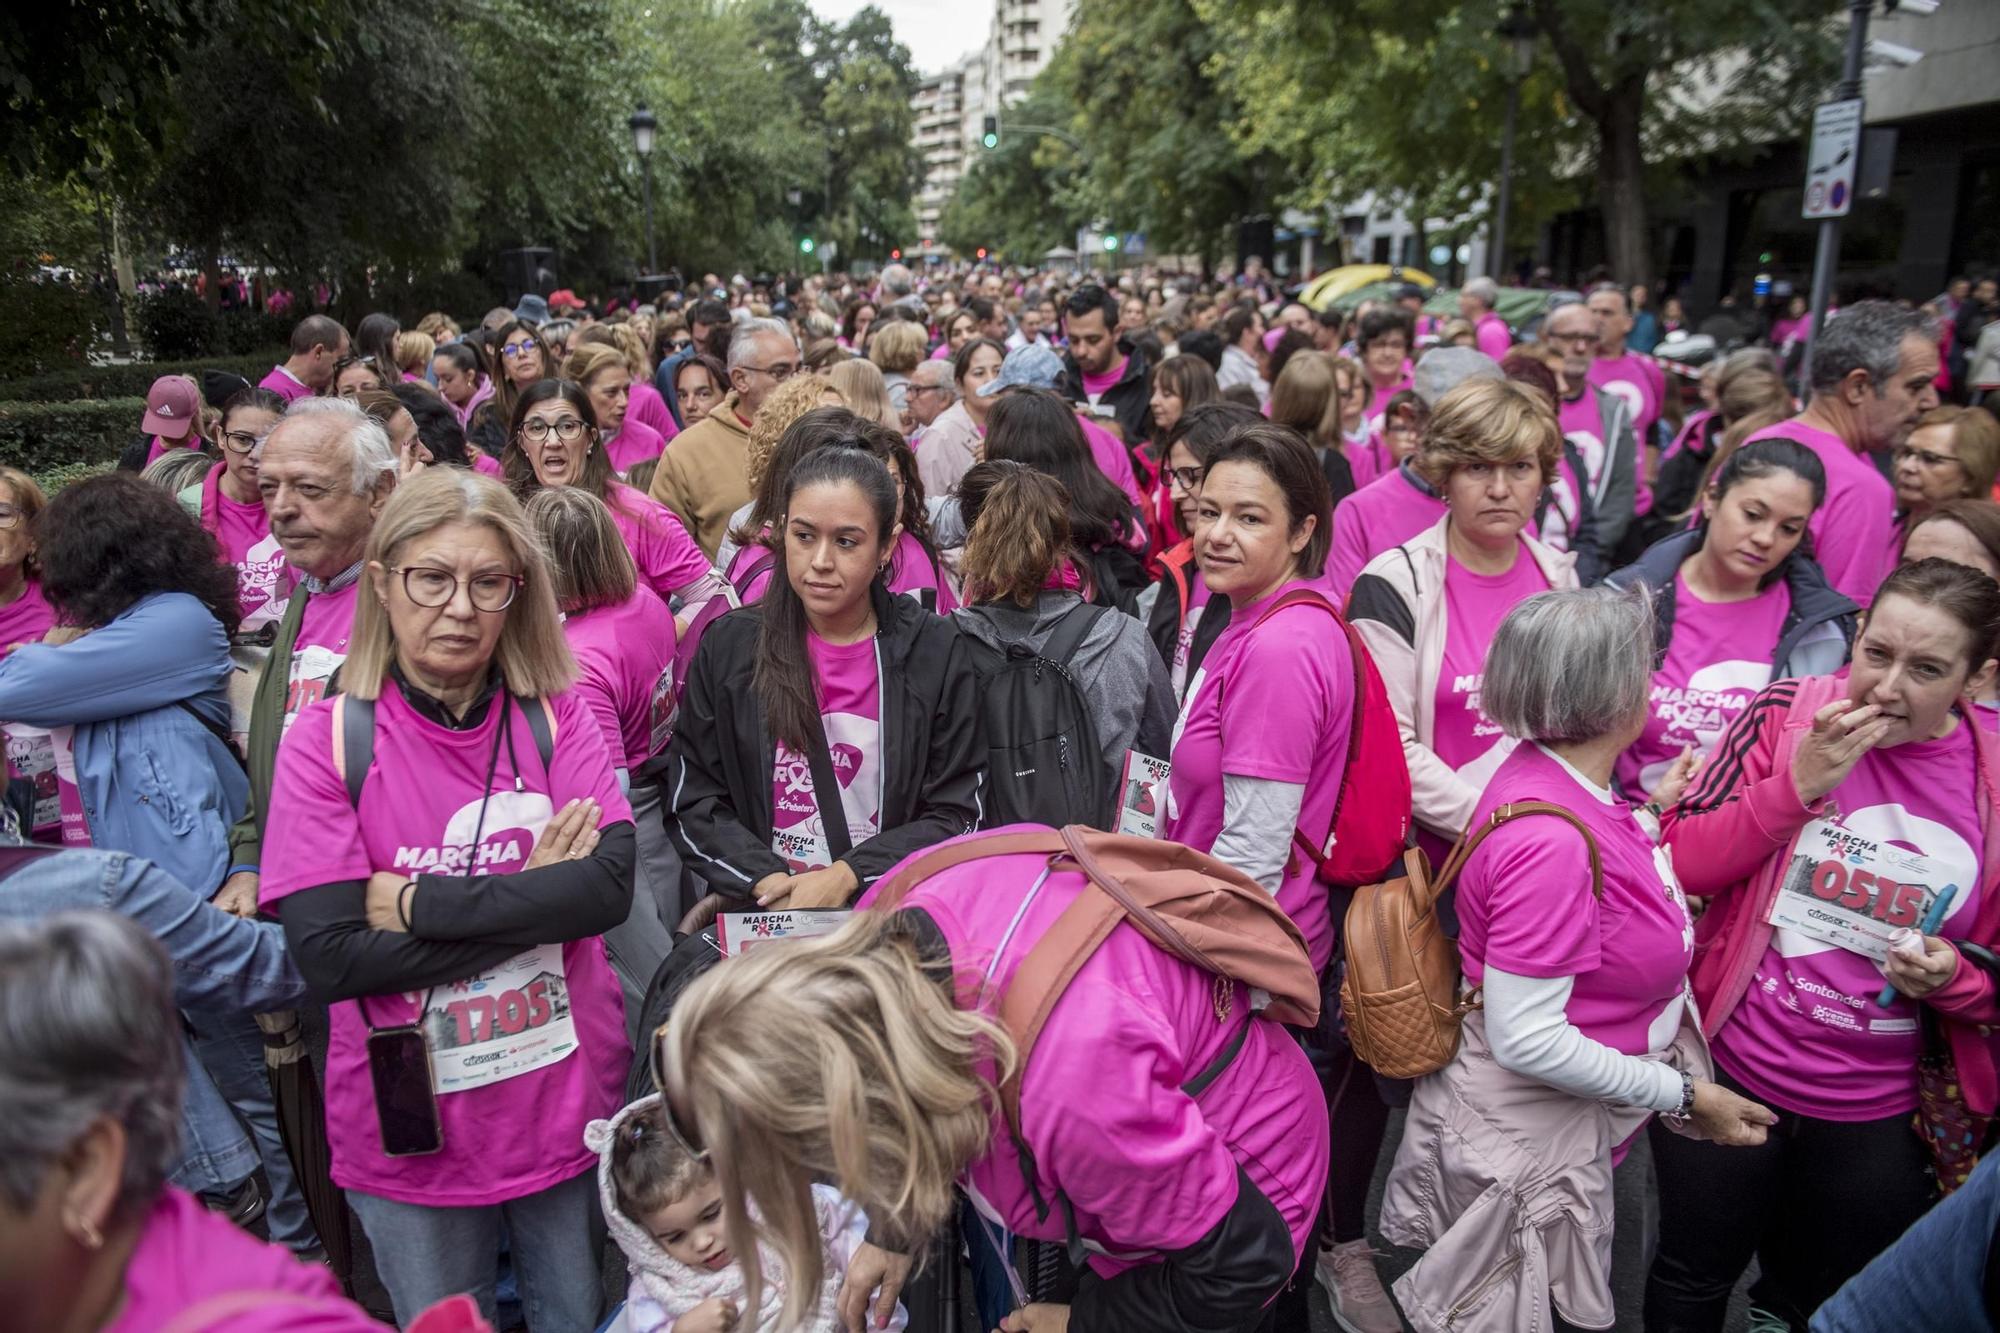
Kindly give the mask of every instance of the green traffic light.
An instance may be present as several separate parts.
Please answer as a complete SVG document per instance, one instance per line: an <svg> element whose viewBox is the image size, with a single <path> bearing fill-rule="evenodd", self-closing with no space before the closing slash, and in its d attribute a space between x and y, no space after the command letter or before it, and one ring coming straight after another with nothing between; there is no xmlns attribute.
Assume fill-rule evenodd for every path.
<svg viewBox="0 0 2000 1333"><path fill-rule="evenodd" d="M1114 234L1108 234L1103 239L1103 249L1107 252L1113 252L1117 250L1120 244L1119 237Z"/></svg>
<svg viewBox="0 0 2000 1333"><path fill-rule="evenodd" d="M809 237L805 237L800 240L799 245L800 252L804 254L810 254L814 252L815 248L815 242L813 238Z"/></svg>
<svg viewBox="0 0 2000 1333"><path fill-rule="evenodd" d="M997 134L989 132L984 135L982 141L984 147L990 150L996 148L999 140Z"/></svg>

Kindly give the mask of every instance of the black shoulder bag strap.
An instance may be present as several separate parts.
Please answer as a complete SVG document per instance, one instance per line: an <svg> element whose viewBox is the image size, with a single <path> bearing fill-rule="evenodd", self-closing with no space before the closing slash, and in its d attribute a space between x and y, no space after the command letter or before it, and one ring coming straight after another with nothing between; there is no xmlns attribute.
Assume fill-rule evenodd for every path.
<svg viewBox="0 0 2000 1333"><path fill-rule="evenodd" d="M358 808L373 754L376 700L345 695L340 706L342 715L340 742L343 761L343 775L351 806Z"/></svg>
<svg viewBox="0 0 2000 1333"><path fill-rule="evenodd" d="M534 697L519 697L517 701L535 742L536 748L546 772L552 762L553 752L553 738L549 716L541 699Z"/></svg>
<svg viewBox="0 0 2000 1333"><path fill-rule="evenodd" d="M840 786L832 765L829 745L821 719L815 714L812 732L808 739L808 763L813 785L814 797L827 838L831 861L841 860L852 850L852 844ZM886 708L886 702L878 702L878 708Z"/></svg>
<svg viewBox="0 0 2000 1333"><path fill-rule="evenodd" d="M1061 617L1037 657L1066 667L1091 629L1109 608L1087 602L1080 602Z"/></svg>

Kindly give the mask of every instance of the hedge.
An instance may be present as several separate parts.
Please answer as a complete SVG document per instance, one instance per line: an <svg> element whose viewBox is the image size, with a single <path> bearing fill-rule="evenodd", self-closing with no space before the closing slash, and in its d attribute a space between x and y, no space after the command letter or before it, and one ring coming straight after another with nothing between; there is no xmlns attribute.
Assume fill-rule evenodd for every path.
<svg viewBox="0 0 2000 1333"><path fill-rule="evenodd" d="M8 380L0 380L0 402L64 404L72 400L105 400L138 396L143 398L156 378L164 374L189 373L199 381L202 370L213 369L232 371L256 383L287 355L286 348L274 347L268 351L242 356L223 356L184 361L131 363L97 366L87 365Z"/></svg>
<svg viewBox="0 0 2000 1333"><path fill-rule="evenodd" d="M32 473L45 473L65 465L113 462L139 432L146 405L142 396L112 399L63 402L0 402L0 463Z"/></svg>

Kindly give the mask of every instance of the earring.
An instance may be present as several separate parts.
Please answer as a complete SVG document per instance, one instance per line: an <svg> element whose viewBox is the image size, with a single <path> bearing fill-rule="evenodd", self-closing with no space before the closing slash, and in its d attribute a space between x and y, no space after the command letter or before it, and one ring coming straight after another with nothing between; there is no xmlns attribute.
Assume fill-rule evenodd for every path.
<svg viewBox="0 0 2000 1333"><path fill-rule="evenodd" d="M86 1249L95 1251L103 1246L103 1237L96 1226L88 1218L78 1217L71 1224L71 1230L76 1233L76 1238Z"/></svg>

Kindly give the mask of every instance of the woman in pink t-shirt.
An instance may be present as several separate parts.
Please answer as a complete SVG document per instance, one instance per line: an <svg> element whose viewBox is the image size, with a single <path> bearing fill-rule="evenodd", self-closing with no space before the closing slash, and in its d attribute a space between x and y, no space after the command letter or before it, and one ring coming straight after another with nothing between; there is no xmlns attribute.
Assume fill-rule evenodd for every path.
<svg viewBox="0 0 2000 1333"><path fill-rule="evenodd" d="M1898 563L1933 557L1964 564L2000 582L2000 505L1990 500L1963 499L1944 502L1909 528ZM2000 680L1969 694L1976 708L1975 720L1988 732L2000 737Z"/></svg>
<svg viewBox="0 0 2000 1333"><path fill-rule="evenodd" d="M46 505L45 496L33 478L16 468L0 466L0 658L23 643L39 642L54 621L54 615L35 576L33 527L36 517Z"/></svg>
<svg viewBox="0 0 2000 1333"><path fill-rule="evenodd" d="M183 1327L207 1333L379 1333L381 1326L343 1297L326 1267L301 1263L281 1246L264 1243L166 1182L179 1160L186 1045L169 956L142 924L110 911L69 912L34 922L0 922L0 1069L0 1150L8 1162L9 1188L0 1192L0 1290L9 1329L144 1333Z"/></svg>
<svg viewBox="0 0 2000 1333"><path fill-rule="evenodd" d="M575 487L539 490L526 507L527 516L550 558L550 571L566 637L581 672L574 692L586 702L603 732L620 785L633 809L639 849L632 910L625 924L605 936L607 953L625 988L628 1018L636 1025L647 985L671 946L670 928L691 904L681 903L681 864L663 828L660 775L677 708L674 618L657 594L637 582L636 570L605 504Z"/></svg>
<svg viewBox="0 0 2000 1333"><path fill-rule="evenodd" d="M976 678L968 649L949 620L889 591L884 577L895 558L896 492L888 470L876 457L852 446L817 448L789 471L775 524L781 564L761 600L713 621L693 657L669 754L670 828L686 863L732 911L756 904L806 909L842 906L903 855L974 827L986 751L979 734ZM845 409L821 409L794 424L793 431L822 416Z"/></svg>
<svg viewBox="0 0 2000 1333"><path fill-rule="evenodd" d="M440 393L456 414L462 427L469 429L474 413L493 396L494 387L478 348L469 342L455 342L439 348L432 360L432 369Z"/></svg>
<svg viewBox="0 0 2000 1333"><path fill-rule="evenodd" d="M1072 863L1042 855L998 852L917 879L891 911L868 911L834 937L757 949L713 969L682 997L656 1055L670 1132L714 1155L731 1223L755 1209L803 1305L822 1267L815 1212L790 1205L812 1178L832 1180L869 1215L868 1240L849 1263L837 1304L849 1327L884 1327L915 1256L967 1199L966 1243L991 1256L1009 1232L1061 1246L1067 1236L1089 1248L1088 1269L1069 1304L1036 1303L1007 1315L1002 1328L1040 1333L1112 1329L1167 1333L1236 1333L1306 1326L1271 1317L1310 1242L1325 1165L1325 1102L1295 1037L1270 1019L1248 1017L1245 990L1166 952L1130 921L1117 923L1069 978L1027 1058L1020 1086L1020 1147L998 1112L993 1063L1001 998L1066 909L1089 890ZM976 834L965 850L1008 833ZM1193 869L1224 870L1200 857Z"/></svg>
<svg viewBox="0 0 2000 1333"><path fill-rule="evenodd" d="M1484 708L1518 742L1488 783L1476 807L1477 836L1456 883L1465 991L1481 1000L1465 1017L1458 1051L1443 1069L1419 1080L1383 1202L1384 1237L1431 1251L1397 1286L1406 1309L1481 1308L1461 1326L1471 1330L1519 1328L1499 1315L1553 1308L1557 1329L1609 1327L1614 1315L1609 1278L1613 1167L1652 1112L1669 1115L1680 1131L1730 1145L1763 1143L1771 1112L1713 1081L1685 999L1694 936L1686 902L1668 856L1611 788L1613 764L1645 723L1652 659L1648 607L1639 595L1605 589L1540 593L1510 611L1495 634L1485 665ZM1529 1232L1546 1265L1501 1265ZM1548 803L1570 813L1525 812L1494 825L1510 805ZM1517 1145L1507 1153L1490 1153L1488 1143Z"/></svg>
<svg viewBox="0 0 2000 1333"><path fill-rule="evenodd" d="M1360 321L1356 338L1356 347L1371 394L1367 415L1370 426L1377 430L1389 399L1396 393L1413 386L1408 358L1412 341L1412 320L1408 313L1397 308L1372 311Z"/></svg>
<svg viewBox="0 0 2000 1333"><path fill-rule="evenodd" d="M1935 1196L1933 1152L1962 1142L1962 1123L2000 1111L2000 1013L1995 978L1969 950L2000 944L2000 748L1963 705L1999 671L2000 587L1982 573L1939 558L1901 565L1877 589L1847 673L1776 682L1758 695L1720 740L1712 761L1665 817L1663 835L1688 892L1711 900L1698 928L1692 982L1721 1080L1778 1110L1780 1125L1764 1148L1723 1156L1705 1145L1655 1135L1662 1236L1647 1288L1648 1325L1720 1330L1732 1292L1753 1255L1762 1270L1751 1303L1795 1327L1924 1211ZM1933 1061L1941 1105L1920 1103L1920 1062ZM1922 926L1878 964L1891 929ZM1947 884L1957 890L1938 920L1932 907Z"/></svg>
<svg viewBox="0 0 2000 1333"><path fill-rule="evenodd" d="M728 595L727 587L673 511L615 477L589 395L572 381L549 379L537 382L521 395L510 424L509 443L502 461L507 484L523 503L545 486L576 486L606 503L636 563L641 581L665 599L673 599L685 624L692 621L711 597ZM625 373L613 353L616 375Z"/></svg>
<svg viewBox="0 0 2000 1333"><path fill-rule="evenodd" d="M284 414L286 403L270 390L251 388L239 391L225 404L220 425L223 465L209 471L201 483L182 492L179 497L216 541L224 562L236 567L243 619L238 634L254 640L270 625L272 635L283 615L291 581L281 548L272 534L258 485L256 448Z"/></svg>
<svg viewBox="0 0 2000 1333"><path fill-rule="evenodd" d="M1607 580L1612 587L1646 586L1653 598L1657 658L1645 730L1617 765L1619 788L1631 799L1671 806L1678 797L1693 764L1705 758L1727 727L1771 679L1831 673L1846 663L1858 612L1852 602L1831 588L1812 555L1807 525L1825 494L1825 470L1815 454L1793 441L1769 438L1733 452L1712 479L1695 528L1666 537Z"/></svg>
<svg viewBox="0 0 2000 1333"><path fill-rule="evenodd" d="M613 347L591 342L572 352L563 367L564 377L582 387L587 394L602 438L600 442L613 472L623 474L634 464L660 455L666 444L659 432L629 416L630 396L634 382L623 355Z"/></svg>
<svg viewBox="0 0 2000 1333"><path fill-rule="evenodd" d="M304 709L280 743L263 851L260 906L278 916L306 984L331 1009L325 1090L333 1175L362 1221L400 1323L442 1297L468 1291L491 1317L500 1227L511 1228L514 1265L539 1321L553 1328L595 1328L601 1299L593 1169L583 1127L616 1111L629 1056L620 994L599 936L626 921L631 905L636 833L601 729L571 685L576 675L538 543L506 488L474 472L438 467L399 484L372 530L341 695Z"/></svg>
<svg viewBox="0 0 2000 1333"><path fill-rule="evenodd" d="M1349 617L1369 645L1401 725L1421 843L1436 861L1465 828L1485 782L1515 743L1480 709L1480 679L1490 638L1511 607L1539 591L1577 586L1572 556L1554 551L1528 534L1538 500L1556 475L1562 436L1548 398L1530 387L1507 380L1477 379L1460 384L1436 404L1412 465L1446 501L1446 516L1419 536L1374 557L1357 577L1348 602Z"/></svg>

